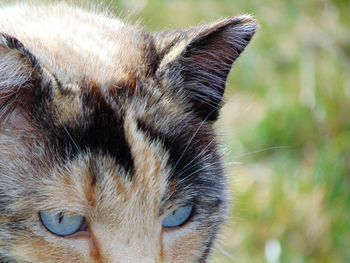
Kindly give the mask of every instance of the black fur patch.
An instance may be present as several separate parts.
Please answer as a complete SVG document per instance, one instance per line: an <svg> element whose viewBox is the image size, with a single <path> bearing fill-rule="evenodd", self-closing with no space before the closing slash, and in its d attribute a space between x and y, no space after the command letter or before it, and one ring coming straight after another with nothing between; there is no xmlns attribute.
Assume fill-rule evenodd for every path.
<svg viewBox="0 0 350 263"><path fill-rule="evenodd" d="M122 111L116 112L106 100L101 95L98 87L91 86L82 89L81 97L84 109L79 116L73 117L75 124L69 126L57 123L55 114L53 109L47 110L52 103L45 98L43 100L35 110L37 116L38 122L42 124L43 128L43 133L48 135L49 139L50 148L54 148L57 153L66 160L75 158L78 154L89 152L99 154L105 154L110 156L115 159L116 164L123 167L128 172L133 173L134 168L134 164L130 149L125 137L124 128L124 119ZM42 111L44 116L39 116Z"/></svg>
<svg viewBox="0 0 350 263"><path fill-rule="evenodd" d="M191 188L192 192L203 193L202 198L198 199L198 203L217 203L221 196L222 189L222 185L220 185L223 175L223 171L219 157L216 150L216 145L213 140L213 138L204 139L205 135L197 133L197 138L195 138L191 141L189 141L198 128L195 124L189 130L178 133L175 135L165 134L152 127L147 126L142 120L138 120L137 122L139 130L146 134L152 139L159 141L163 144L165 149L169 151L170 158L169 162L173 171L170 176L169 181L175 182L179 190L178 195L172 198L177 198L181 195L183 195L182 190ZM205 197L206 195L211 196L217 196L217 199L210 199ZM202 154L203 150L207 150L206 154ZM194 198L198 198L193 195L190 199Z"/></svg>
<svg viewBox="0 0 350 263"><path fill-rule="evenodd" d="M159 131L152 127L147 126L142 120L137 120L137 125L139 130L144 133L148 135L153 140L159 141L164 145L165 149L169 150L170 156L170 162L174 170L173 176L170 179L177 181L182 178L176 178L181 175L183 170L187 168L186 165L190 163L196 155L196 149L190 146L187 147L188 142L189 138L188 136L173 136L169 134L165 134ZM198 162L194 162L191 166L191 170L193 171L200 168Z"/></svg>

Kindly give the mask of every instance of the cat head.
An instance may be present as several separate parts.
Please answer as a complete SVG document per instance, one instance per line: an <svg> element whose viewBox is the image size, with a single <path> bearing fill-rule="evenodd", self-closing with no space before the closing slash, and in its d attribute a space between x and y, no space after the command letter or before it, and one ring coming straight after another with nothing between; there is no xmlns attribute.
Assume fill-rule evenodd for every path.
<svg viewBox="0 0 350 263"><path fill-rule="evenodd" d="M54 56L52 49L46 47L54 44L44 41L36 42L35 37L22 39L20 34L0 34L0 258L5 262L158 262L177 263L206 262L219 229L226 218L227 207L226 180L212 124L218 117L222 102L227 76L233 64L249 42L256 30L256 22L247 15L185 30L150 33L130 28L122 29L123 39L115 39L112 48L118 49L119 60L109 62L105 69L102 62L95 59L100 73L96 74L90 69L96 67L92 62L75 65L72 57L77 56L74 50L64 50L61 46ZM120 35L120 28L114 33Z"/></svg>

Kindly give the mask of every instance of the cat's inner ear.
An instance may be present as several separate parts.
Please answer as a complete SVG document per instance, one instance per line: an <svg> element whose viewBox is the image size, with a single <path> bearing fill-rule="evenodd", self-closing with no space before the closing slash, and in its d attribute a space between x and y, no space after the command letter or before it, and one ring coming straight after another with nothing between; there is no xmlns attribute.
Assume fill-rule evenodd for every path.
<svg viewBox="0 0 350 263"><path fill-rule="evenodd" d="M0 126L4 126L5 123L9 124L13 127L18 127L26 125L25 123L23 114L28 106L33 100L36 85L41 77L40 68L38 63L34 57L17 39L5 34L0 34Z"/></svg>
<svg viewBox="0 0 350 263"><path fill-rule="evenodd" d="M213 121L217 119L222 103L227 77L234 62L248 44L257 29L257 23L250 16L242 16L231 19L228 19L182 31L155 33L156 46L162 58L158 68L157 75L162 79L171 87L177 91L182 92L191 104L191 109L195 111L201 118L209 121Z"/></svg>

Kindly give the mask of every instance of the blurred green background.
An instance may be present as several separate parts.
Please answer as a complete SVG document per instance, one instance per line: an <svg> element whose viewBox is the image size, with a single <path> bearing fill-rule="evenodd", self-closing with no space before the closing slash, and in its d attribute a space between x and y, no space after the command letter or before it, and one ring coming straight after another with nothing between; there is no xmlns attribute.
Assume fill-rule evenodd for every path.
<svg viewBox="0 0 350 263"><path fill-rule="evenodd" d="M215 263L242 262L291 263L350 263L350 1L342 0L327 1L323 0L293 0L289 1L267 0L263 1L253 0L121 0L111 2L118 12L134 21L140 19L145 27L151 30L188 27L196 24L247 13L253 15L259 21L260 29L245 53L237 62L230 76L226 94L226 100L217 129L223 143L230 177L232 196L232 206L230 220L210 262Z"/></svg>

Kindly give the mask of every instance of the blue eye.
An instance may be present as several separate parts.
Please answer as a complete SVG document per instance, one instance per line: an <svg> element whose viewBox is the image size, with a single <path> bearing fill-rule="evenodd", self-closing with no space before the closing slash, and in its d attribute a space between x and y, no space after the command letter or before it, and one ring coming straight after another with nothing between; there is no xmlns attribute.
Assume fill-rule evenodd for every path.
<svg viewBox="0 0 350 263"><path fill-rule="evenodd" d="M162 222L162 226L165 228L172 228L180 226L187 222L190 217L192 214L193 209L193 205L186 205L175 210L166 217Z"/></svg>
<svg viewBox="0 0 350 263"><path fill-rule="evenodd" d="M79 231L83 225L85 220L83 216L75 215L71 216L67 216L62 213L52 214L51 214L44 212L39 212L39 216L42 223L48 231L54 234L62 237L71 235Z"/></svg>

